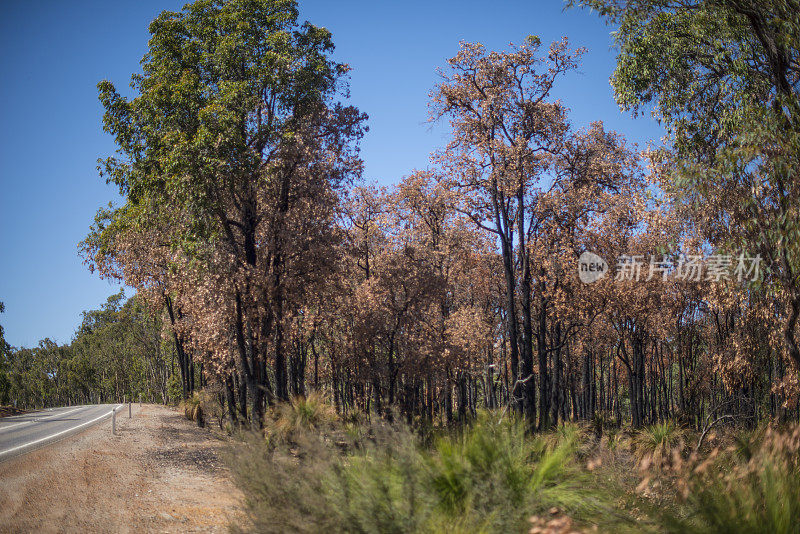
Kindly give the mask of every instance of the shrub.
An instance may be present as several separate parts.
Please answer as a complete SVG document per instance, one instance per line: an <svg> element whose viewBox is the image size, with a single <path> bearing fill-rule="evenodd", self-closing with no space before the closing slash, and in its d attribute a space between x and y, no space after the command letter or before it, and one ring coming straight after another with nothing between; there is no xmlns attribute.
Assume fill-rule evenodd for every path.
<svg viewBox="0 0 800 534"><path fill-rule="evenodd" d="M360 441L350 441L343 449L325 436L302 425L293 426L290 440L271 440L268 445L261 440L252 438L236 448L230 458L236 483L246 495L246 505L253 532L413 532L421 529L429 510L424 488L418 489L418 481L423 475L422 463L419 459L414 438L404 430L373 426L360 433Z"/></svg>
<svg viewBox="0 0 800 534"><path fill-rule="evenodd" d="M337 458L329 467L325 486L327 502L333 507L338 531L366 533L395 533L418 532L424 530L432 513L430 488L427 483L423 460L415 436L403 428L375 425L368 431L369 439L353 451Z"/></svg>
<svg viewBox="0 0 800 534"><path fill-rule="evenodd" d="M246 437L245 441L232 450L228 457L236 483L246 496L246 509L250 522L245 527L247 531L266 533L339 531L335 522L336 515L327 496L323 480L328 474L332 462L329 449L318 440L304 439L311 436L300 437L303 455L299 458L287 450L267 447L259 435L253 434ZM234 525L231 530L241 532L243 527Z"/></svg>
<svg viewBox="0 0 800 534"><path fill-rule="evenodd" d="M493 531L516 530L522 527L532 511L530 506L534 493L546 485L549 473L545 473L549 464L537 472L537 467L542 466L541 460L551 456L537 455L526 435L523 423L482 412L474 424L459 433L442 437L435 441L434 449L427 459L430 481L435 493L438 508L450 517L459 517L464 514ZM564 466L557 461L556 471Z"/></svg>

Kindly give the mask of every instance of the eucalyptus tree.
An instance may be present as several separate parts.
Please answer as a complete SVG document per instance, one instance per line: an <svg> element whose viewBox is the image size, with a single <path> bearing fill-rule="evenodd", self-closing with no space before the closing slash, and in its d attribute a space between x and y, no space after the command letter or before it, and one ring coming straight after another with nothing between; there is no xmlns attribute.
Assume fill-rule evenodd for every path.
<svg viewBox="0 0 800 534"><path fill-rule="evenodd" d="M432 100L432 117L450 119L452 140L437 158L443 169L443 182L454 190L453 201L458 211L498 242L505 280L505 313L512 379L512 396L533 423L537 406L535 375L538 375L539 428L550 427L550 407L557 405L561 363L559 352L588 318L557 316L557 307L567 285L563 265L581 253L569 238L587 230L591 221L620 203L637 210L629 198L642 187L637 158L621 138L597 122L585 131L573 132L565 105L552 97L554 85L566 74L577 68L582 49L570 50L566 38L553 43L547 52L540 51L540 40L532 35L522 45L505 52L487 52L482 45L463 43L458 55L450 60ZM534 345L537 353L538 372L534 372ZM554 377L550 376L548 361L553 361Z"/></svg>
<svg viewBox="0 0 800 534"><path fill-rule="evenodd" d="M325 275L324 251L336 240L333 212L342 186L361 171L357 143L363 133L366 115L338 101L348 93L345 82L348 66L331 60L333 44L328 30L298 21L298 8L293 0L199 0L186 5L181 12L164 12L150 24L149 50L142 60L142 73L132 76L133 99L122 96L109 80L97 85L104 108L104 129L115 137L119 153L100 162L101 175L118 186L127 204L106 216L94 229L94 242L112 246L90 248L90 256L124 247L121 236L130 232L143 235L156 228L156 236L147 236L153 247L170 251L165 276L177 273L167 291L174 295L180 285L187 313L193 316L190 333L201 354L224 361L217 368L228 371L235 362L242 412L259 421L266 396L284 400L288 398L284 330L293 306L294 287L310 285Z"/></svg>
<svg viewBox="0 0 800 534"><path fill-rule="evenodd" d="M432 95L431 114L433 119L448 119L452 128L452 140L438 156L449 186L460 193L458 208L480 228L495 235L500 245L506 282L506 316L514 397L532 421L535 417L535 385L533 381L533 329L531 309L531 269L527 247L531 233L537 226L536 197L546 185L554 157L564 146L569 128L563 103L552 99L551 92L555 82L566 73L576 68L582 50L570 51L565 40L554 43L546 54L540 54L540 40L532 35L521 45L508 52L487 52L481 44L463 43L459 52L440 73L443 79ZM516 297L518 290L522 297L521 314L517 314ZM540 379L546 384L546 369L540 366Z"/></svg>

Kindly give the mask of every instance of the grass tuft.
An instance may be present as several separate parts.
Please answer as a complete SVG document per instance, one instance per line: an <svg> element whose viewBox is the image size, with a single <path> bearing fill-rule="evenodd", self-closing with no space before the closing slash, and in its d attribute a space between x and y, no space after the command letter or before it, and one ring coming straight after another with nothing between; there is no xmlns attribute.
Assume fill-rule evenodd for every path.
<svg viewBox="0 0 800 534"><path fill-rule="evenodd" d="M672 456L672 450L680 450L684 448L686 431L673 421L669 420L646 427L634 435L633 442L637 459L657 467L661 465Z"/></svg>

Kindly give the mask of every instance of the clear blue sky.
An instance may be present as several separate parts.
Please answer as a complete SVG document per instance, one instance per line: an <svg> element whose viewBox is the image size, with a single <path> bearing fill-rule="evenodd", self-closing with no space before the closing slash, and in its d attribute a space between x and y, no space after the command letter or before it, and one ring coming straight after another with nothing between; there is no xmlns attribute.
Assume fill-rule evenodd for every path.
<svg viewBox="0 0 800 534"><path fill-rule="evenodd" d="M143 0L125 2L4 0L0 9L0 203L0 298L7 306L0 318L8 342L15 346L33 346L46 336L62 344L71 341L82 310L96 308L120 288L89 273L77 254L77 243L84 238L98 207L118 199L116 191L97 176L96 159L114 152L112 140L101 130L101 110L94 86L105 77L124 89L146 50L148 24L162 9L179 10L183 2ZM370 131L362 145L367 178L383 184L394 183L413 169L427 166L429 153L444 143L444 129L426 125L428 94L438 80L434 70L457 52L459 40L477 41L498 50L531 34L539 35L545 44L566 34L574 46L588 47L580 73L567 78L556 89L556 96L565 102L577 127L598 119L642 146L659 139L663 131L648 117L634 120L617 110L608 81L615 59L609 28L592 13L579 10L562 11L562 0L426 1L360 1L300 0L301 17L333 31L337 59L351 64L351 102L370 115Z"/></svg>

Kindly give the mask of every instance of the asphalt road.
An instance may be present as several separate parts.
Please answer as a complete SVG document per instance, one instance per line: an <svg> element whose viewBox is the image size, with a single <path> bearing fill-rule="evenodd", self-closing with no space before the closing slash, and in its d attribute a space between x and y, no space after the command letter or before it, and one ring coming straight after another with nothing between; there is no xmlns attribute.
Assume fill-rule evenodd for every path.
<svg viewBox="0 0 800 534"><path fill-rule="evenodd" d="M112 409L120 410L123 405L119 404L103 404L95 405L75 406L49 409L22 415L0 418L0 461L28 452L64 438L100 422L110 418Z"/></svg>

